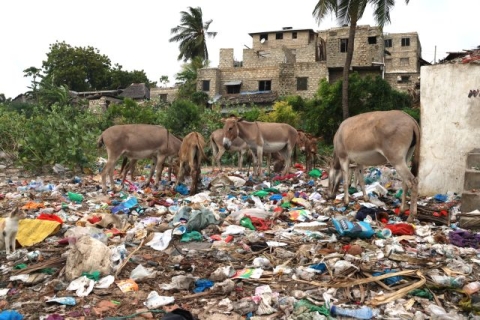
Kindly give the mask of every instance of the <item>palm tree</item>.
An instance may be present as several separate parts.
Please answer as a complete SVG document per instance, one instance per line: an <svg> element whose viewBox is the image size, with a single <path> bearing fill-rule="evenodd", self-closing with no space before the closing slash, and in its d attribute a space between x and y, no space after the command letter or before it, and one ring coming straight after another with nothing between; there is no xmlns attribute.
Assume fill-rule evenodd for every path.
<svg viewBox="0 0 480 320"><path fill-rule="evenodd" d="M213 38L217 35L217 32L209 32L208 29L213 20L203 23L203 17L201 8L199 7L193 8L188 6L189 12L181 11L180 25L177 26L171 29L171 34L175 35L168 40L171 42L179 42L180 53L177 59L186 62L197 56L201 57L204 61L208 59L208 52L206 42L206 37Z"/></svg>
<svg viewBox="0 0 480 320"><path fill-rule="evenodd" d="M347 46L347 53L343 73L342 98L343 119L349 118L348 93L348 88L349 72L353 56L354 48L354 42L357 24L362 17L368 3L374 7L374 17L378 26L382 29L385 24L390 22L390 10L395 6L395 0L319 0L314 9L313 14L319 24L324 17L330 13L334 14L341 24L350 24L348 41ZM409 0L404 1L408 4Z"/></svg>

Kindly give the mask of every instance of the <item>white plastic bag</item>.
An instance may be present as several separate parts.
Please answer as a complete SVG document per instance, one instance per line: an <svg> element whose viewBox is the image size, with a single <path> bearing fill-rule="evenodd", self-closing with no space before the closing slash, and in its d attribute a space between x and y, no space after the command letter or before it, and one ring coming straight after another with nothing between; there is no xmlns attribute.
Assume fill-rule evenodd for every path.
<svg viewBox="0 0 480 320"><path fill-rule="evenodd" d="M72 281L66 289L72 291L76 291L76 295L79 297L83 297L88 296L88 295L93 289L95 282L94 280L90 279L85 276L82 276Z"/></svg>

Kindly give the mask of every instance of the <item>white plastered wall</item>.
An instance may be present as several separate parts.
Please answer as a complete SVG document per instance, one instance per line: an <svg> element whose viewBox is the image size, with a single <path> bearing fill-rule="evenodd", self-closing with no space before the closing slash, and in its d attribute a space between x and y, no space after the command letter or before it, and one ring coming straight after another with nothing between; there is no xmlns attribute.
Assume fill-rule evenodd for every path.
<svg viewBox="0 0 480 320"><path fill-rule="evenodd" d="M471 91L480 89L480 65L474 64L442 64L421 68L421 131L422 129L419 176L419 192L423 197L451 191L461 194L463 190L464 177L467 153L476 148L480 148L480 95L468 97Z"/></svg>

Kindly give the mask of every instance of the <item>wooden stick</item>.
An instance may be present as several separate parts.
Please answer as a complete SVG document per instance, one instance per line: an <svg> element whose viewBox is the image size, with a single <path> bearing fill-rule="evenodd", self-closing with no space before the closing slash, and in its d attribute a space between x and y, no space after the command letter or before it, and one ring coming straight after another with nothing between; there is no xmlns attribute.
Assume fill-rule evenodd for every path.
<svg viewBox="0 0 480 320"><path fill-rule="evenodd" d="M411 285L401 289L395 292L389 293L383 295L375 296L369 303L374 306L385 304L392 301L400 298L407 294L411 291L418 288L422 287L426 282L426 279L420 271L417 271L416 275L421 279L417 282Z"/></svg>
<svg viewBox="0 0 480 320"><path fill-rule="evenodd" d="M124 262L120 265L115 274L115 277L117 277L119 273L120 273L123 268L128 262L133 255L135 253L141 248L146 238L143 238L139 246L128 255Z"/></svg>

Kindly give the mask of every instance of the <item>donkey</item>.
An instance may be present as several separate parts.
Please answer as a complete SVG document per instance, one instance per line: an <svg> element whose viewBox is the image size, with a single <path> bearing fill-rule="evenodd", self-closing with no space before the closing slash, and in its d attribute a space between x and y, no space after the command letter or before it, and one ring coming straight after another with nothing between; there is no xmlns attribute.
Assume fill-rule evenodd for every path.
<svg viewBox="0 0 480 320"><path fill-rule="evenodd" d="M184 178L189 172L192 179L192 182L189 194L193 195L197 193L197 185L200 179L201 161L204 159L208 159L204 152L205 145L205 141L203 137L200 133L196 132L192 132L185 136L181 145L179 153L179 165L178 174L176 182L175 187L180 183L184 181Z"/></svg>
<svg viewBox="0 0 480 320"><path fill-rule="evenodd" d="M117 125L107 128L99 137L97 143L97 147L105 146L107 151L108 159L106 164L102 172L102 191L106 194L106 176L109 175L112 189L114 189L113 171L117 160L123 155L132 160L144 159L154 157L156 158L156 166L152 167L151 177L156 170L155 186L159 182L161 174L163 170L164 162L167 157L172 157L177 155L180 148L181 140L169 133L167 129L161 126L144 124L128 124L124 125ZM148 180L146 185L148 185L150 180Z"/></svg>
<svg viewBox="0 0 480 320"><path fill-rule="evenodd" d="M375 166L389 163L395 168L402 180L403 188L401 210L402 214L407 208L406 199L407 189L411 189L410 213L408 221L412 222L416 215L417 209L418 183L417 177L420 155L420 128L418 124L410 115L398 110L378 111L361 114L344 120L340 125L334 137L334 152L332 165L329 174L329 198L334 198L343 176L344 200L345 204L349 204L349 196L348 191L351 176L349 171L351 162L357 163L357 170L363 174L363 166ZM369 197L366 193L364 180L357 178L362 188L364 198L367 202ZM407 162L412 156L414 154L411 171L408 169Z"/></svg>
<svg viewBox="0 0 480 320"><path fill-rule="evenodd" d="M229 150L234 139L239 137L245 141L252 151L257 156L256 167L256 175L260 176L262 173L262 165L263 153L269 153L280 152L281 156L285 159L285 166L282 173L286 175L290 167L292 153L295 147L298 134L296 129L289 125L284 123L254 122L249 122L235 116L231 116L223 120L224 124L223 132L224 134L223 144L226 149Z"/></svg>
<svg viewBox="0 0 480 320"><path fill-rule="evenodd" d="M212 149L213 156L212 161L212 166L216 166L222 169L221 163L220 159L226 150L223 145L223 129L216 129L210 136L210 145ZM238 163L239 170L242 170L243 164L243 158L246 152L250 150L246 142L240 138L237 138L233 140L229 151L235 152L239 152Z"/></svg>

